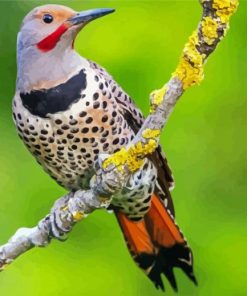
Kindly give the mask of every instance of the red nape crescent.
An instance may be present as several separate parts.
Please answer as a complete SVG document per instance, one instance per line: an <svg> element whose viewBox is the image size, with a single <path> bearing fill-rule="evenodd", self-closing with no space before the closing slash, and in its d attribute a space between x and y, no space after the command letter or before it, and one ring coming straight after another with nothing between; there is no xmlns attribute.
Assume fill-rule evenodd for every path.
<svg viewBox="0 0 247 296"><path fill-rule="evenodd" d="M44 52L47 52L53 49L57 44L63 34L69 29L69 25L67 24L62 24L62 25L58 27L55 31L46 37L37 44L38 49L39 49Z"/></svg>

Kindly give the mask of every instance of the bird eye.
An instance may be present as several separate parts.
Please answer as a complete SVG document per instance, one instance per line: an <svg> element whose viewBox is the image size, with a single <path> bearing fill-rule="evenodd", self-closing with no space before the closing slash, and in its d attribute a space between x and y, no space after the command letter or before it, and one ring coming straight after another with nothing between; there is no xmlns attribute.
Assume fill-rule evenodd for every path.
<svg viewBox="0 0 247 296"><path fill-rule="evenodd" d="M49 14L45 14L43 17L43 21L48 24L52 22L53 20L53 16Z"/></svg>

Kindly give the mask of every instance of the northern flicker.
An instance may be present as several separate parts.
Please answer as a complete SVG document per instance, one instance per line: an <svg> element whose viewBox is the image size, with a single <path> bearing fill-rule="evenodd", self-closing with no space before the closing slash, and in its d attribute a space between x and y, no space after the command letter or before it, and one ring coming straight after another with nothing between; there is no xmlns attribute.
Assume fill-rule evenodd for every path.
<svg viewBox="0 0 247 296"><path fill-rule="evenodd" d="M100 153L112 154L130 143L144 121L144 117L132 100L104 69L95 63L80 56L74 49L74 41L79 31L87 24L95 19L113 12L113 9L94 9L78 13L68 7L57 5L46 5L35 8L24 18L17 40L17 61L18 67L16 91L13 101L13 116L18 130L18 134L37 161L56 182L68 190L88 189L90 180L95 172L94 165ZM130 252L134 260L158 288L165 289L160 274L165 275L174 289L177 289L173 268L179 266L195 284L196 280L193 271L193 264L192 253L174 220L174 210L170 192L173 185L173 177L160 148L147 160L139 171L131 176L122 192L113 197L111 206L122 230Z"/></svg>

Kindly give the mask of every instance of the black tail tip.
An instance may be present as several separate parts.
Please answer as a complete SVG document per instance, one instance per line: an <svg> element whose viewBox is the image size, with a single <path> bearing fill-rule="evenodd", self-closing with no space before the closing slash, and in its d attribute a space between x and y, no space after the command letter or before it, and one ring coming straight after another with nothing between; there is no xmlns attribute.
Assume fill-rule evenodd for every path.
<svg viewBox="0 0 247 296"><path fill-rule="evenodd" d="M158 253L155 257L152 268L148 276L155 285L156 288L165 291L165 288L162 280L161 275L164 274L174 291L178 293L178 289L175 276L173 270L174 266L175 267L182 269L189 279L197 286L198 284L197 280L193 272L193 260L191 250L187 246L183 245L176 245L171 248L167 248L161 247Z"/></svg>

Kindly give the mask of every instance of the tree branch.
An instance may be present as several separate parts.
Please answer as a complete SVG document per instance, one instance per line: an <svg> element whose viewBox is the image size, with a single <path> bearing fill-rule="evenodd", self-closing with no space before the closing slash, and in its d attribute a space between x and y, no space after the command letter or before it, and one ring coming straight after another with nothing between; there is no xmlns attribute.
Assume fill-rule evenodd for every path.
<svg viewBox="0 0 247 296"><path fill-rule="evenodd" d="M36 227L32 228L21 228L15 234L6 244L0 247L0 270L2 270L16 258L28 250L36 246L41 247L48 245L53 238L64 240L75 224L93 211L100 208L107 208L111 202L112 196L121 190L129 177L132 174L141 168L146 156L154 152L158 145L160 134L166 123L176 103L185 90L190 87L201 82L203 78L203 67L208 57L215 49L224 36L229 26L229 20L232 14L236 11L238 4L238 0L200 0L203 10L203 16L196 31L190 37L188 42L185 47L177 68L168 83L160 89L153 92L150 97L151 103L151 110L142 127L132 142L129 146L112 155L100 155L96 167L96 175L91 179L90 190L85 191L81 190L75 192L71 192L57 200L50 212L45 218L40 221Z"/></svg>

